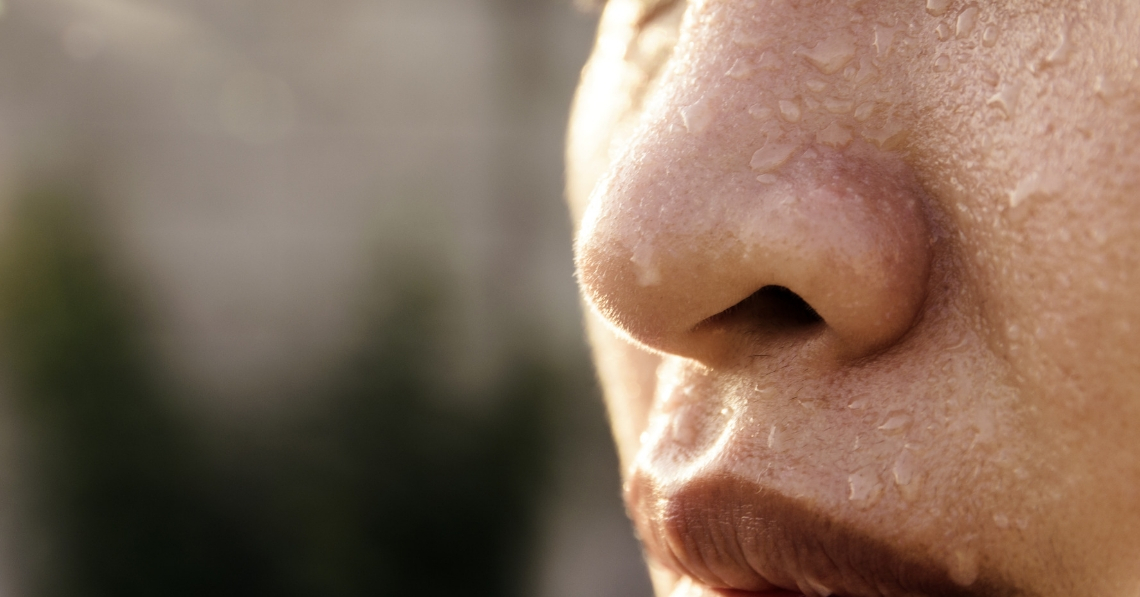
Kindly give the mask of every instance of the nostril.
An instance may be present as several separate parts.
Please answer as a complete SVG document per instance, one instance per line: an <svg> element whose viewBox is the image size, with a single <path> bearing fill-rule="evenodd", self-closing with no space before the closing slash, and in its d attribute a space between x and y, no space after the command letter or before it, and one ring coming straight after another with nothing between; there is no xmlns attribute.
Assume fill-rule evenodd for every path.
<svg viewBox="0 0 1140 597"><path fill-rule="evenodd" d="M731 307L704 321L698 327L738 326L751 332L766 335L777 335L788 332L802 331L822 324L823 320L812 306L794 292L783 286L770 285L763 287Z"/></svg>
<svg viewBox="0 0 1140 597"><path fill-rule="evenodd" d="M578 278L589 306L618 334L649 351L730 366L733 358L755 353L758 345L794 349L793 354L808 354L849 362L879 353L901 340L917 321L926 299L933 242L924 207L928 202L907 164L864 147L869 154L789 158L787 184L761 186L733 169L720 176L721 161L706 163L695 153L700 167L681 167L675 159L637 141L598 184L579 231L574 254ZM639 151L654 159L634 159Z"/></svg>

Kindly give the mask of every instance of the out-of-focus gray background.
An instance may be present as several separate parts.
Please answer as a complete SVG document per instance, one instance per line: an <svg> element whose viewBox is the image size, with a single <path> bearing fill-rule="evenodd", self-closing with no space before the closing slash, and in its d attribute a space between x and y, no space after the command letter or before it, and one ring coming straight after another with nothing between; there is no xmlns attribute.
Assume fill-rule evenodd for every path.
<svg viewBox="0 0 1140 597"><path fill-rule="evenodd" d="M0 0L0 513L0 595L438 595L636 596L650 593L635 541L621 510L615 459L582 337L562 194L562 141L571 94L592 40L595 16L576 11L569 0Z"/></svg>

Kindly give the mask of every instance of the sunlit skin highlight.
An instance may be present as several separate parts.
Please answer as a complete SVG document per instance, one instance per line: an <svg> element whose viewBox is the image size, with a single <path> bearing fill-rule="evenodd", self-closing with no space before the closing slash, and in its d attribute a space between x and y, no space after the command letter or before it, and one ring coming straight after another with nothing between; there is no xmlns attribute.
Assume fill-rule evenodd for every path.
<svg viewBox="0 0 1140 597"><path fill-rule="evenodd" d="M623 467L627 506L644 545L658 595L735 595L777 590L809 595L1138 595L1140 588L1140 358L1131 339L1140 325L1140 98L1140 5L1132 0L967 2L960 0L709 0L649 2L609 0L594 53L584 72L570 126L568 194L578 231L575 250L590 336Z"/></svg>

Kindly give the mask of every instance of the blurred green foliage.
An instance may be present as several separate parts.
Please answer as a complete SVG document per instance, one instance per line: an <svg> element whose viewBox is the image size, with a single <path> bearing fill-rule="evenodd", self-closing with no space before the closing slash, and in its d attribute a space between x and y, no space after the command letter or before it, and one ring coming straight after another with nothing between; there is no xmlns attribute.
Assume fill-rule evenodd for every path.
<svg viewBox="0 0 1140 597"><path fill-rule="evenodd" d="M581 388L582 366L569 370L529 358L514 358L488 390L462 390L440 382L441 353L447 345L447 292L443 277L420 274L389 279L397 298L375 317L367 339L317 393L304 413L250 428L204 430L188 422L156 357L143 340L144 317L86 211L82 193L38 191L18 202L0 246L0 331L4 366L18 399L18 412L32 439L34 512L50 547L34 581L35 594L54 597L221 595L329 596L438 595L519 595L533 534L536 505L545 483L559 404Z"/></svg>

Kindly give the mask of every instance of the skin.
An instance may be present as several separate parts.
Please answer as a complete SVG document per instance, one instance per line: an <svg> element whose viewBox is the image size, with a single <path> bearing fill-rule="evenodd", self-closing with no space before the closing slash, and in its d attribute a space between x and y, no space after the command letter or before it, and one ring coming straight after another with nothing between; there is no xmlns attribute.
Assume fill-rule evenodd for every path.
<svg viewBox="0 0 1140 597"><path fill-rule="evenodd" d="M1140 4L1132 0L754 0L610 0L604 11L595 52L584 71L570 128L568 194L578 230L575 251L590 336L623 467L627 508L644 544L657 595L749 595L782 589L803 594L1138 595L1140 583L1140 360L1133 338L1140 329L1140 92Z"/></svg>

